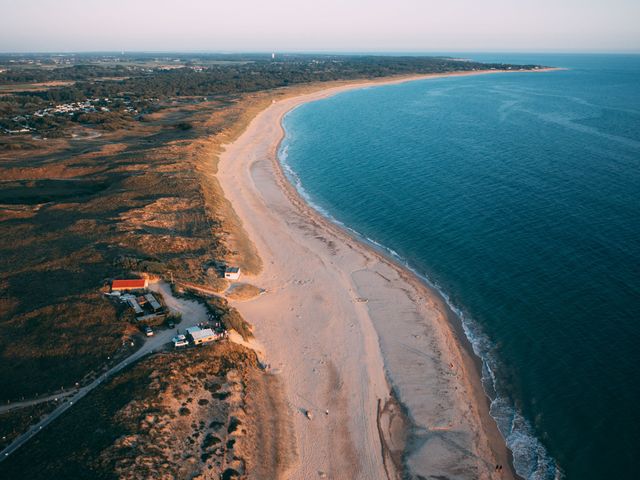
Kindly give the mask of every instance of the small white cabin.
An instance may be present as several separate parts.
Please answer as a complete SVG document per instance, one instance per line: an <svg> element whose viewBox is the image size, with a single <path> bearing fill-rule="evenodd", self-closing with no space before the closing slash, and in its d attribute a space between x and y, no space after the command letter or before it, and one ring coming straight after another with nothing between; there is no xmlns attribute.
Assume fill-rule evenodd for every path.
<svg viewBox="0 0 640 480"><path fill-rule="evenodd" d="M240 278L240 274L241 272L240 267L236 267L228 266L225 270L225 279L232 280L237 280Z"/></svg>

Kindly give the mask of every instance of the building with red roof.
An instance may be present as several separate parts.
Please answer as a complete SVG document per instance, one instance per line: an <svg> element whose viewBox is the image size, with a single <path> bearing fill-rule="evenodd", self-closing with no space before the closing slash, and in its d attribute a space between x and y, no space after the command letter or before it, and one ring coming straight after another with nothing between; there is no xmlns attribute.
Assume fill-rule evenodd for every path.
<svg viewBox="0 0 640 480"><path fill-rule="evenodd" d="M112 281L111 290L114 291L119 291L142 290L148 288L148 279L118 279Z"/></svg>

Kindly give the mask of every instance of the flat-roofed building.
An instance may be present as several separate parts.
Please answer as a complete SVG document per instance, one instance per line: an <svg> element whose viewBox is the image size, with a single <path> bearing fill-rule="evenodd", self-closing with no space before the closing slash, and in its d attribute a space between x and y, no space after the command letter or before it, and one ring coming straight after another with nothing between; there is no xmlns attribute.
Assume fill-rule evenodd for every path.
<svg viewBox="0 0 640 480"><path fill-rule="evenodd" d="M190 334L194 345L197 345L214 341L218 339L219 335L215 333L211 328L205 328L207 329L202 329L194 332Z"/></svg>
<svg viewBox="0 0 640 480"><path fill-rule="evenodd" d="M161 305L151 293L149 293L144 296L155 313L163 309Z"/></svg>
<svg viewBox="0 0 640 480"><path fill-rule="evenodd" d="M145 313L144 312L142 308L135 298L131 298L127 300L129 304L133 309L134 311L136 316L141 316Z"/></svg>
<svg viewBox="0 0 640 480"><path fill-rule="evenodd" d="M235 280L239 279L241 271L240 267L231 266L227 266L225 269L225 279L234 280Z"/></svg>

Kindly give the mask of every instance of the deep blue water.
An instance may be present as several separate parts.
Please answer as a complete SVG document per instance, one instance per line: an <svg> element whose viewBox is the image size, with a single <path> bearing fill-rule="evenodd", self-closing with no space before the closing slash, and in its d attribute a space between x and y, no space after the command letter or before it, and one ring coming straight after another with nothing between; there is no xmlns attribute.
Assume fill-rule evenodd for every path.
<svg viewBox="0 0 640 480"><path fill-rule="evenodd" d="M515 455L517 472L528 478L619 479L640 478L636 464L640 459L640 234L640 56L586 55L469 55L476 60L538 63L569 68L551 73L524 73L429 80L351 91L297 108L285 117L286 136L280 156L313 203L332 217L391 250L438 287L463 316L466 331L485 364L486 387L494 398L492 412Z"/></svg>

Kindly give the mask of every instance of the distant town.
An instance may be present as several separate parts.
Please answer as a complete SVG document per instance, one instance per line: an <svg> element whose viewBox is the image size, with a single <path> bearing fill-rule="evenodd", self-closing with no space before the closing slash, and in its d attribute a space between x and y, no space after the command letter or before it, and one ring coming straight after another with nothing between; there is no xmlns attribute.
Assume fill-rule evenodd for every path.
<svg viewBox="0 0 640 480"><path fill-rule="evenodd" d="M535 65L516 66L500 64L482 64L465 59L454 59L443 57L395 57L271 54L205 54L197 55L173 54L159 55L123 52L110 54L0 54L0 131L6 135L33 135L44 138L78 135L72 129L80 127L99 131L125 128L133 122L144 121L144 115L178 103L189 103L229 95L316 81L396 75L404 73L434 73L448 71L473 71L479 69L538 69Z"/></svg>

